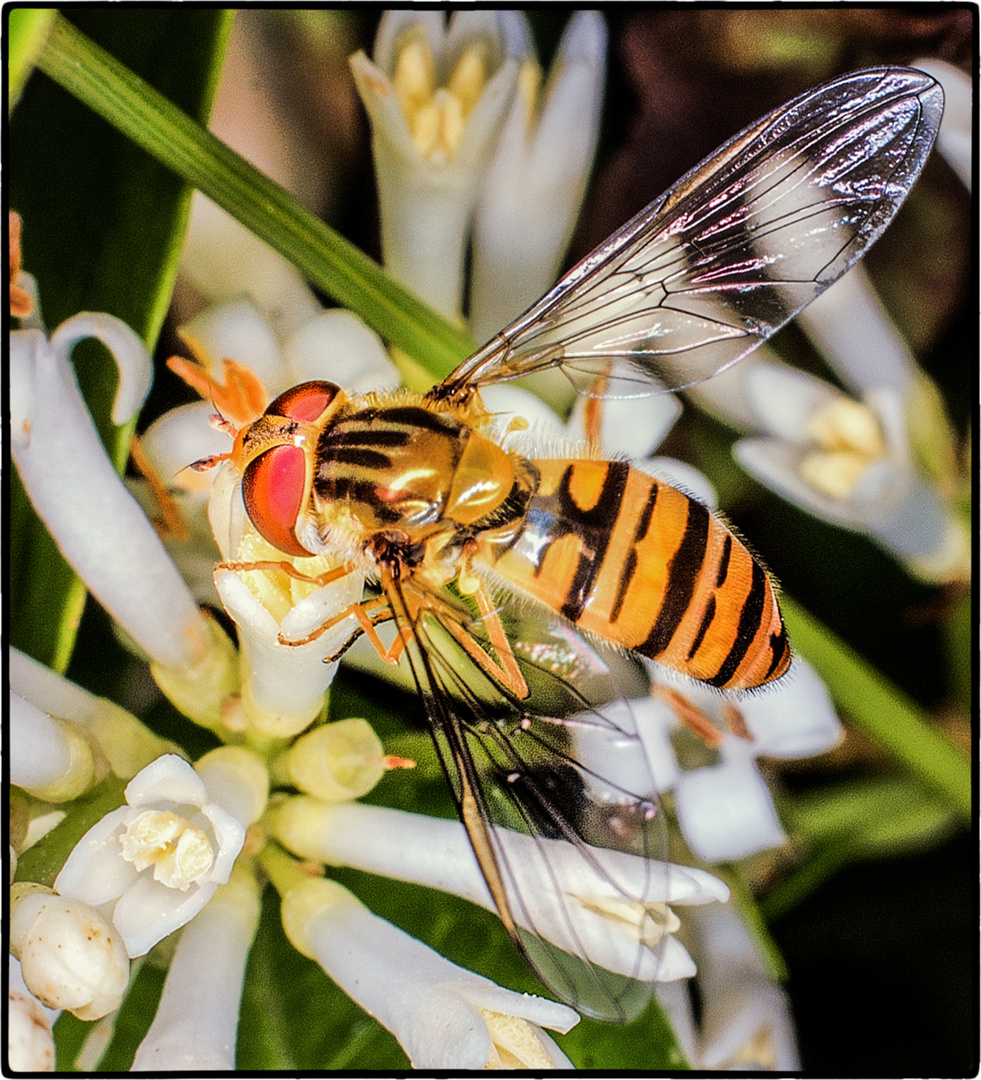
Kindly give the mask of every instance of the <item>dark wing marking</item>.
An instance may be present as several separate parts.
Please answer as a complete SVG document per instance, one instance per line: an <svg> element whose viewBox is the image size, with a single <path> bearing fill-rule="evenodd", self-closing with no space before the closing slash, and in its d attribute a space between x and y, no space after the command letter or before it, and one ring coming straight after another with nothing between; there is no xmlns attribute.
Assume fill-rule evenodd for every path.
<svg viewBox="0 0 981 1080"><path fill-rule="evenodd" d="M550 292L431 391L435 398L463 397L473 388L558 365L583 393L595 393L594 380L604 376L611 385L603 393L630 396L693 385L730 366L758 346L849 269L884 231L917 177L933 145L943 109L943 93L934 78L913 69L879 67L846 75L795 98L726 143L573 268Z"/></svg>
<svg viewBox="0 0 981 1080"><path fill-rule="evenodd" d="M514 699L484 667L473 661L432 616L424 613L414 624L406 654L425 707L433 740L491 899L511 937L550 991L586 1014L620 1022L629 1019L645 1005L658 968L665 908L656 901L665 868L655 861L667 850L664 823L644 753L624 701L614 699L613 681L595 650L563 623L553 635L541 626L533 643L522 626L524 651L517 659L532 691L527 702ZM386 590L393 608L408 620L401 587L396 580ZM612 918L596 912L597 896L617 911ZM477 619L471 624L475 639L486 645ZM618 655L612 661L636 670L628 658ZM577 888L595 905L579 902ZM624 920L633 926L633 933L623 933Z"/></svg>

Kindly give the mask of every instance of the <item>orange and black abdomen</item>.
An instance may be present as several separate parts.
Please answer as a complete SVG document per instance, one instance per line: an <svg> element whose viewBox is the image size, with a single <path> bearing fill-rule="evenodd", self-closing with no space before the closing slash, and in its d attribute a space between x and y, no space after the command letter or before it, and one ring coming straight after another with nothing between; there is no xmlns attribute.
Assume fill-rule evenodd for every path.
<svg viewBox="0 0 981 1080"><path fill-rule="evenodd" d="M542 482L529 504L524 527L513 544L499 556L488 551L483 557L504 578L571 620L579 628L626 647L696 679L724 689L759 687L783 675L790 663L790 652L772 585L765 571L736 537L704 505L622 461L535 460Z"/></svg>

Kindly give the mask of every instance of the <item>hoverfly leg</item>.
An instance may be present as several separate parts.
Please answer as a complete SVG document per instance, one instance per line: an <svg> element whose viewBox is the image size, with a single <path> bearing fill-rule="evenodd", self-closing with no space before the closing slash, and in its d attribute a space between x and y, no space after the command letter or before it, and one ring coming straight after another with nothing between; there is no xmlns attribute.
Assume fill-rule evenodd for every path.
<svg viewBox="0 0 981 1080"><path fill-rule="evenodd" d="M606 365L606 372L598 375L594 378L584 399L583 420L586 438L591 445L599 446L601 442L603 399L608 392L609 382L609 373L613 365L608 361Z"/></svg>
<svg viewBox="0 0 981 1080"><path fill-rule="evenodd" d="M722 712L723 718L730 732L737 737L751 742L753 737L748 728L741 712L734 704L727 702L723 707Z"/></svg>
<svg viewBox="0 0 981 1080"><path fill-rule="evenodd" d="M707 715L678 691L664 686L652 687L652 692L663 698L669 705L683 724L711 748L719 747L722 736L718 729Z"/></svg>
<svg viewBox="0 0 981 1080"><path fill-rule="evenodd" d="M190 530L175 499L150 461L143 449L140 439L135 433L131 439L130 456L134 466L147 482L148 486L159 511L159 515L151 519L160 536L172 536L178 539L187 539L190 535Z"/></svg>
<svg viewBox="0 0 981 1080"><path fill-rule="evenodd" d="M485 583L479 579L468 575L466 594L474 598L491 645L497 656L497 661L470 636L466 629L457 622L448 620L444 624L472 658L510 692L520 699L528 698L529 691L528 685L522 674L502 623L497 609L493 604Z"/></svg>
<svg viewBox="0 0 981 1080"><path fill-rule="evenodd" d="M217 564L215 572L226 570L238 572L265 571L279 571L296 580L323 587L354 572L355 568L352 563L345 563L321 574L311 575L299 570L286 560L260 560L245 562L230 561Z"/></svg>
<svg viewBox="0 0 981 1080"><path fill-rule="evenodd" d="M397 638L391 647L386 646L379 637L375 628L379 624L394 618L385 598L377 597L365 602L357 602L328 619L308 635L298 639L287 639L280 633L278 640L280 644L296 647L308 644L348 618L355 618L359 625L337 651L324 659L328 662L332 662L345 652L363 632L384 660L390 663L396 663L402 651L401 638ZM379 609L377 613L368 614L371 608Z"/></svg>

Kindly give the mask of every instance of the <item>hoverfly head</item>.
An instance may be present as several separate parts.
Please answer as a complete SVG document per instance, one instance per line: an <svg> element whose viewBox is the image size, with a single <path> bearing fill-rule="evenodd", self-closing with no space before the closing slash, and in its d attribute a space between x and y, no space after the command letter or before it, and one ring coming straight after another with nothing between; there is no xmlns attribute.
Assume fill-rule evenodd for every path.
<svg viewBox="0 0 981 1080"><path fill-rule="evenodd" d="M335 384L324 381L310 381L289 389L274 400L259 419L239 430L229 457L242 477L243 499L251 522L266 540L285 554L302 557L312 554L297 539L296 529L299 519L310 504L316 468L317 447L320 434L346 396Z"/></svg>

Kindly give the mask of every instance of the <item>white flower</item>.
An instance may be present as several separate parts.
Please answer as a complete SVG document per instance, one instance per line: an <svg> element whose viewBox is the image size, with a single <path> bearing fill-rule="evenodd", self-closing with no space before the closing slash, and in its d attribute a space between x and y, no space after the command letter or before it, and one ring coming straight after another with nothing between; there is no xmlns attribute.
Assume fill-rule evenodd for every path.
<svg viewBox="0 0 981 1080"><path fill-rule="evenodd" d="M400 380L379 338L354 313L339 309L320 312L287 335L279 336L250 299L238 298L210 308L180 330L198 363L172 359L171 364L205 399L170 410L150 425L139 441L143 454L177 506L182 527L164 537L168 549L195 596L202 602L216 603L213 571L218 555L205 508L219 470L194 471L188 465L230 451L229 433L215 429L208 420L216 411L235 425L253 421L276 395L300 382L316 379L329 379L353 393L394 388ZM145 480L135 484L140 501L149 511L155 500Z"/></svg>
<svg viewBox="0 0 981 1080"><path fill-rule="evenodd" d="M83 1020L97 1019L119 1007L129 981L129 961L120 935L99 910L81 899L57 895L34 885L14 885L11 892L10 935L11 947L20 961L23 978L31 993L50 1008L67 1009Z"/></svg>
<svg viewBox="0 0 981 1080"><path fill-rule="evenodd" d="M557 946L609 970L645 981L688 978L695 970L683 947L671 934L679 924L667 904L699 904L728 898L728 888L704 871L650 860L607 849L589 848L590 862L581 859L566 841L538 839L501 829L497 830L524 902L514 914L520 926L532 927ZM279 840L297 855L334 865L344 865L439 889L496 910L461 823L356 803L329 804L302 795L278 806L272 823ZM551 876L547 881L538 874L540 852L547 850Z"/></svg>
<svg viewBox="0 0 981 1080"><path fill-rule="evenodd" d="M374 62L360 51L350 59L355 82L370 119L381 211L382 247L386 269L446 316L460 316L466 247L475 205L517 82L519 62L505 54L506 44L497 12L470 9L454 12L447 28L442 11L387 10L382 17L374 47Z"/></svg>
<svg viewBox="0 0 981 1080"><path fill-rule="evenodd" d="M755 757L798 758L824 752L840 742L842 730L823 682L803 658L796 656L786 677L761 691L737 698L689 681L674 680L653 668L655 689L651 697L631 702L632 716L659 791L673 790L678 821L687 844L706 862L724 862L781 844L785 839L768 787L755 766ZM693 733L689 733L691 756L703 758L707 744L715 749L719 760L712 764L685 768L684 744L670 736L682 720ZM598 760L590 762L598 771L609 770L609 764Z"/></svg>
<svg viewBox="0 0 981 1080"><path fill-rule="evenodd" d="M693 912L693 949L700 965L698 987L702 1003L700 1050L695 1066L706 1069L769 1071L784 1074L800 1070L792 1017L786 994L772 979L738 911L730 907L716 907Z"/></svg>
<svg viewBox="0 0 981 1080"><path fill-rule="evenodd" d="M23 979L19 962L10 954L9 959L9 982L7 1019L8 1059L11 1070L15 1072L53 1072L55 1067L55 1048L51 1025L59 1014L56 1010L46 1008L28 989Z"/></svg>
<svg viewBox="0 0 981 1080"><path fill-rule="evenodd" d="M234 874L228 884L221 885L207 906L182 932L170 966L156 1015L136 1053L132 1070L174 1072L233 1071L239 1010L246 963L259 918L259 888L252 874Z"/></svg>
<svg viewBox="0 0 981 1080"><path fill-rule="evenodd" d="M522 62L518 83L493 159L487 171L475 217L470 322L477 340L490 338L554 284L583 196L596 147L605 78L606 29L602 16L596 11L576 11L571 16L544 87L525 14L517 11L500 12L504 32L517 43L508 50Z"/></svg>
<svg viewBox="0 0 981 1080"><path fill-rule="evenodd" d="M111 918L131 957L142 955L161 939L196 916L228 877L244 841L246 825L213 801L205 783L185 760L168 754L151 763L132 779L125 790L127 805L109 813L86 833L70 854L54 884L60 894L81 899L93 905L114 904Z"/></svg>
<svg viewBox="0 0 981 1080"><path fill-rule="evenodd" d="M353 616L344 618L329 630L300 645L286 644L318 633L321 626L332 617L342 614L362 597L364 582L359 574L348 574L324 586L296 579L280 571L217 569L214 582L225 609L239 627L242 723L247 727L277 738L297 735L314 720L322 708L325 693L336 673L337 664L323 662L338 651L358 628ZM225 467L213 490L209 510L213 529L226 559L234 562L279 561L286 559L246 524L238 480L230 466ZM320 556L307 559L288 559L297 571L314 577L330 567Z"/></svg>
<svg viewBox="0 0 981 1080"><path fill-rule="evenodd" d="M83 314L68 320L48 339L38 330L18 331L11 335L11 443L14 460L30 499L64 555L93 594L164 675L193 690L198 707L187 715L216 720L219 700L227 695L227 641L215 623L202 614L151 524L118 475L106 453L80 393L69 359L75 343L92 336L106 344L120 368L120 385L112 411L115 423L123 423L137 411L149 386L150 362L141 341L123 322L106 315Z"/></svg>
<svg viewBox="0 0 981 1080"><path fill-rule="evenodd" d="M722 759L719 764L680 772L674 790L675 806L679 824L687 842L699 858L711 863L739 859L760 850L778 846L787 839L780 825L767 785L756 769L752 752L737 736L723 736L719 749Z"/></svg>
<svg viewBox="0 0 981 1080"><path fill-rule="evenodd" d="M882 385L867 391L860 403L818 379L791 368L757 362L743 372L744 389L764 436L740 440L733 450L738 461L760 481L805 510L842 527L866 533L922 577L937 579L962 573L968 558L968 539L961 522L952 516L936 487L921 475L914 462L908 434L905 397L895 386Z"/></svg>
<svg viewBox="0 0 981 1080"><path fill-rule="evenodd" d="M341 886L322 879L311 879L283 896L283 921L288 935L299 951L315 959L335 982L397 1038L416 1069L478 1069L521 1068L530 1069L571 1068L571 1062L541 1030L543 1026L566 1033L579 1020L575 1012L562 1004L508 990L455 965L389 923L372 914Z"/></svg>

